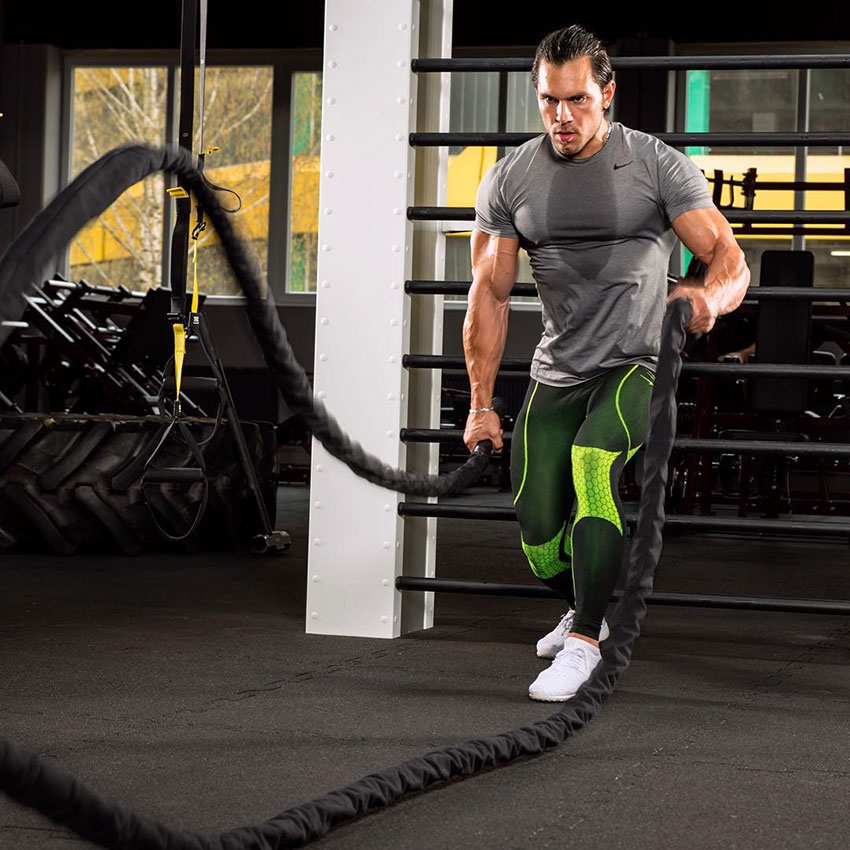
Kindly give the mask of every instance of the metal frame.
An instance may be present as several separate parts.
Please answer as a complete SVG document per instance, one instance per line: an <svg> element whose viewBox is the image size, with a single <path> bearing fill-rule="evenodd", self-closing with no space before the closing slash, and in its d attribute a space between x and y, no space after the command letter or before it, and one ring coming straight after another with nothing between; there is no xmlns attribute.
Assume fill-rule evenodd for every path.
<svg viewBox="0 0 850 850"><path fill-rule="evenodd" d="M810 104L809 100L811 71L808 67L797 71L797 84L795 118L795 129L802 133L808 133L809 115ZM807 165L808 145L797 145L795 149L795 182L799 183L805 179ZM794 196L794 209L804 209L806 204L805 190L795 187ZM802 251L805 247L805 233L796 232L792 237L792 250Z"/></svg>
<svg viewBox="0 0 850 850"><path fill-rule="evenodd" d="M850 67L850 56L802 56L786 57L639 57L613 60L614 67L678 70L701 68L804 68L798 82L797 133L658 133L658 137L671 146L797 146L797 177L807 146L848 145L850 137L840 133L809 133L800 119L813 67ZM842 235L850 228L849 212L769 211L729 210L722 210L729 221L751 234L793 234L795 246L802 247L805 234ZM693 530L850 537L850 522L814 520L769 520L673 515L666 518L667 527ZM649 601L654 604L696 605L719 608L850 614L850 603L810 600L783 600L746 597L713 597L690 594L654 594ZM850 458L850 445L819 443L786 444L778 441L704 440L681 438L674 443L680 451L731 452ZM754 376L850 378L850 368L753 364L687 364L683 364L685 374L724 377ZM484 593L557 598L557 594L539 586L495 585L491 583L409 579L403 576L396 585L403 590ZM406 516L425 515L447 518L516 521L515 511L510 507L446 504L424 506L401 504L398 511ZM445 145L517 145L540 134L537 133L413 133L410 144L423 147ZM413 63L415 71L529 71L532 61L520 59L494 60L474 59ZM762 290L754 287L747 292L746 301L783 299L805 301L841 301L850 298L850 289L802 289ZM474 221L474 209L416 207L407 211L411 221ZM467 294L470 283L410 280L404 285L409 294ZM407 355L402 362L409 368L466 369L463 357ZM460 430L406 429L400 436L406 442L439 442L460 440ZM517 358L502 361L504 371L527 371L531 361ZM534 284L517 284L512 291L513 297L537 294ZM791 228L753 228L757 225L791 224ZM626 523L634 525L636 515L626 516ZM811 227L826 224L842 228Z"/></svg>

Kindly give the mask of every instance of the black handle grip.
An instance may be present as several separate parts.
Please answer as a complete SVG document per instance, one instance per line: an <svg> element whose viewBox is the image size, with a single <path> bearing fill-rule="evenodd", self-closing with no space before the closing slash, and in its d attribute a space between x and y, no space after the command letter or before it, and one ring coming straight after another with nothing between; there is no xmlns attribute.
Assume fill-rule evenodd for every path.
<svg viewBox="0 0 850 850"><path fill-rule="evenodd" d="M158 468L154 469L150 469L143 475L143 483L202 483L205 479L205 475L203 470L199 468Z"/></svg>
<svg viewBox="0 0 850 850"><path fill-rule="evenodd" d="M483 440L477 443L473 451L476 454L490 456L493 452L493 444L491 440L487 439L488 440Z"/></svg>

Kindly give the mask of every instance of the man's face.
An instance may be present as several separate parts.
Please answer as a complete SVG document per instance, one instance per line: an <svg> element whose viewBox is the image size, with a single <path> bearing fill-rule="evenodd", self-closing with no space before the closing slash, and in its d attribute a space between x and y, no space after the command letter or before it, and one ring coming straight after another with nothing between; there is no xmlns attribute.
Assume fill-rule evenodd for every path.
<svg viewBox="0 0 850 850"><path fill-rule="evenodd" d="M537 88L538 106L546 128L556 149L563 155L579 158L590 156L601 147L602 139L597 136L604 126L603 119L604 109L609 105L614 93L615 83L610 81L603 92L593 78L591 60L589 56L584 56L557 66L543 61L539 67Z"/></svg>

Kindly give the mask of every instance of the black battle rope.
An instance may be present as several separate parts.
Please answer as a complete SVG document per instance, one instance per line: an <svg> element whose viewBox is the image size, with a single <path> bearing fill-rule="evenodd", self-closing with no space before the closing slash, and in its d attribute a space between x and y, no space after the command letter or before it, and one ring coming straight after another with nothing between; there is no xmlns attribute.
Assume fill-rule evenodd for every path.
<svg viewBox="0 0 850 850"><path fill-rule="evenodd" d="M646 446L645 470L637 530L630 551L627 582L601 662L577 695L551 717L491 738L475 740L434 752L369 776L308 803L290 809L258 826L237 828L213 837L177 831L99 797L65 772L0 739L0 787L10 797L37 810L86 839L107 848L143 850L278 850L301 846L326 834L331 828L384 807L408 795L417 793L449 780L470 777L488 768L503 766L519 758L539 754L554 747L583 727L595 714L628 664L646 612L646 597L651 593L655 568L661 552L668 463L676 428L675 392L681 367L680 354L692 312L690 302L680 298L670 306L664 320L661 348L650 408L650 431ZM8 253L0 265L0 310L8 291L4 289Z"/></svg>
<svg viewBox="0 0 850 850"><path fill-rule="evenodd" d="M298 414L329 453L338 458L360 476L385 488L421 496L443 496L464 489L480 477L487 465L490 443L479 445L466 464L445 476L414 474L392 468L351 440L314 396L308 378L295 357L277 313L273 296L254 256L236 234L227 211L220 204L215 193L195 167L195 160L187 150L129 145L111 151L83 171L38 214L0 259L0 320L19 319L25 309L22 293L41 277L43 270L88 221L101 213L128 188L154 172L165 171L176 174L183 185L192 190L218 232L229 261L246 298L248 316L268 364L289 407ZM0 325L0 345L5 337L4 329Z"/></svg>

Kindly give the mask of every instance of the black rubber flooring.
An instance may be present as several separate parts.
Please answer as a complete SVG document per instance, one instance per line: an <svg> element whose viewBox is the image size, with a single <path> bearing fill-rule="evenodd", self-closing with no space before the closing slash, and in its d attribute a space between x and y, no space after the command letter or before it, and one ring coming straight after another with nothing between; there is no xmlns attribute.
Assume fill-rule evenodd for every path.
<svg viewBox="0 0 850 850"><path fill-rule="evenodd" d="M527 700L527 686L541 668L533 645L561 614L558 602L451 595L438 597L436 628L393 641L303 635L307 489L293 486L280 491L279 522L296 540L287 556L270 560L226 553L134 557L5 555L0 561L0 717L2 734L68 770L103 794L175 827L210 833L267 819L280 811L433 748L512 729L548 715L556 708ZM743 612L653 606L629 670L601 712L583 731L549 754L430 792L335 831L313 846L337 850L432 850L436 848L580 848L584 850L632 848L831 848L847 846L850 777L850 617ZM655 584L658 590L850 599L850 547L839 542L748 540L711 535L669 538ZM441 520L438 571L443 576L530 582L512 524ZM91 846L40 817L0 797L0 848L35 850ZM478 493L468 501L494 503L505 497Z"/></svg>

